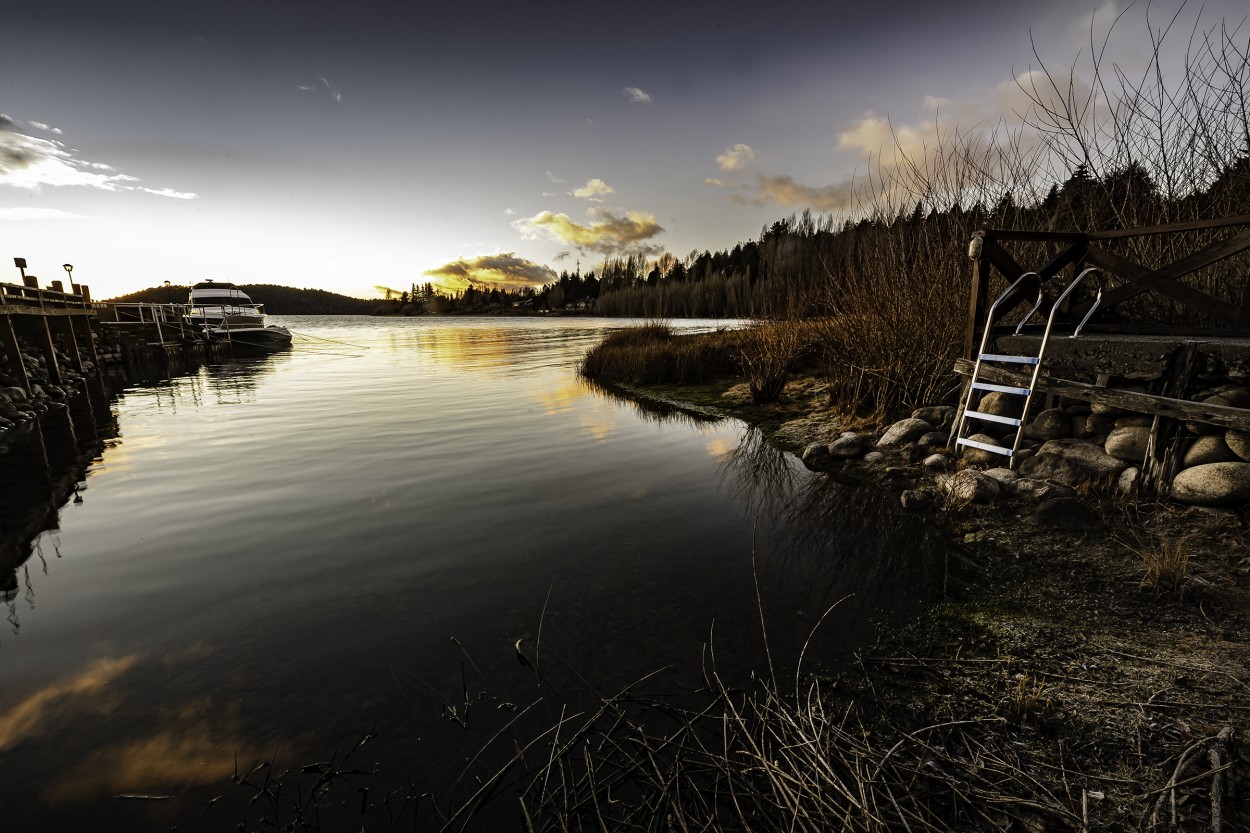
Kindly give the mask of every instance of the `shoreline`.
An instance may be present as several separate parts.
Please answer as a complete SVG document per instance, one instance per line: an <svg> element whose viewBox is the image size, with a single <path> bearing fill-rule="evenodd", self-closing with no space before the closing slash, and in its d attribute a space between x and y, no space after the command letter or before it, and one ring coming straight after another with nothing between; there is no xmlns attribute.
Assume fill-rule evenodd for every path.
<svg viewBox="0 0 1250 833"><path fill-rule="evenodd" d="M1250 829L1250 771L1236 746L1250 731L1250 562L1246 511L1200 509L1118 496L1112 484L1095 484L1050 502L1013 498L986 504L945 498L915 451L881 447L882 460L812 460L806 450L852 428L876 441L884 427L837 419L817 378L793 377L777 405L752 405L742 383L609 385L626 395L705 416L733 417L765 430L771 443L804 458L808 468L833 478L867 482L902 503L905 511L924 513L945 534L952 550L947 599L921 612L908 627L879 635L851 664L819 673L831 704L854 711L869 731L905 740L926 727L965 723L986 748L1010 749L1024 768L1057 799L1054 807L1026 811L1042 825L1065 821L1057 829L1216 829L1206 820L1223 818L1224 829ZM1151 562L1170 552L1185 559L1176 588L1159 587ZM908 505L917 490L938 498Z"/></svg>

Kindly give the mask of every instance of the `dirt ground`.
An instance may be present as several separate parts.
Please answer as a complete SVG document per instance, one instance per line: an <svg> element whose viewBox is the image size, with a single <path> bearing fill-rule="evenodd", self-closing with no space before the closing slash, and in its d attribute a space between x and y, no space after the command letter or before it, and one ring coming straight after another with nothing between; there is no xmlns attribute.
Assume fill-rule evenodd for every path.
<svg viewBox="0 0 1250 833"><path fill-rule="evenodd" d="M1020 500L923 510L950 535L951 554L947 597L902 631L884 633L848 667L828 670L834 701L854 708L868 731L915 734L948 725L972 726L981 736L961 753L970 767L980 766L977 749L995 749L985 760L1007 760L1057 805L1002 817L1002 830L1250 830L1250 770L1242 747L1250 732L1250 510L1216 511L1114 497L1109 487L1092 484L1078 498L1098 518L1092 531L1065 531L1034 520L1034 504ZM792 380L778 406L753 406L740 384L634 389L632 394L701 411L735 416L766 429L777 445L797 452L810 441L828 441L845 429L870 430L870 426L834 418L818 379ZM927 477L917 466L879 479L879 488L901 492ZM936 755L930 764L950 767Z"/></svg>

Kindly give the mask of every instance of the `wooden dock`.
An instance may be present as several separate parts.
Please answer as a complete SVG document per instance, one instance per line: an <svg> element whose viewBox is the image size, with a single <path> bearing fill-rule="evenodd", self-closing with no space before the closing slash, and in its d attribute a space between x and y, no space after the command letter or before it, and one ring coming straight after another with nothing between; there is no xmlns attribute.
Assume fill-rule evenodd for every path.
<svg viewBox="0 0 1250 833"><path fill-rule="evenodd" d="M57 337L61 340L61 354L68 356L71 365L79 374L86 373L86 360L98 368L99 360L91 324L96 314L88 287L73 284L67 293L60 281L52 281L49 289L40 288L35 277L23 275L23 285L0 283L0 344L9 360L0 367L14 377L18 384L29 394L32 388L31 369L27 367L20 339L24 340L44 357L49 382L60 386L64 381L58 356Z"/></svg>
<svg viewBox="0 0 1250 833"><path fill-rule="evenodd" d="M985 334L991 283L999 276L1016 289L1005 293L986 341L987 352L1038 356L1043 328L1022 317L1029 304L1054 295L1082 271L1094 266L1101 280L1059 308L1036 390L1047 395L1045 407L1052 407L1061 397L1153 417L1148 451L1142 466L1148 487L1165 487L1177 470L1177 460L1194 435L1183 427L1194 424L1250 432L1250 409L1194 399L1214 397L1200 393L1222 383L1250 387L1250 214L1230 217L1099 232L986 229L976 233L970 247L972 282L963 357L953 369L967 379L973 373L976 346ZM1020 386L1029 383L1024 373L981 365L980 376L991 383ZM1091 309L1096 312L1077 339L1066 337Z"/></svg>

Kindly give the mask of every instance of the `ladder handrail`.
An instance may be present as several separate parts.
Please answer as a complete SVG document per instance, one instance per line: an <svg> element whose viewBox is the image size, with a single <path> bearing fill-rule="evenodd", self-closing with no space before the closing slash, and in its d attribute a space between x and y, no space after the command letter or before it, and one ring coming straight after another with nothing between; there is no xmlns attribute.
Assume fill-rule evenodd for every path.
<svg viewBox="0 0 1250 833"><path fill-rule="evenodd" d="M977 354L971 378L973 381L977 378L993 324L994 314L1000 303L1011 294L1027 279L1031 276L1039 278L1038 297L1025 320L1042 304L1044 293L1040 280L1040 276L1035 270L1023 273L1004 290L994 301L987 312L985 324L981 341ZM972 395L972 388L969 386L961 397L959 408L959 417L947 442L959 439L966 417L967 405Z"/></svg>
<svg viewBox="0 0 1250 833"><path fill-rule="evenodd" d="M1089 267L1078 274L1056 300L1052 306L1038 352L1039 361L1034 367L1021 413L1021 424L1012 447L1012 454L1010 458L1013 464L1023 436L1023 422L1027 417L1030 404L1042 367L1053 324L1057 313L1063 302L1089 273L1101 271L1096 267ZM1098 293L1089 313L1083 318L1071 337L1075 337L1101 301L1102 289L1102 281L1100 277Z"/></svg>
<svg viewBox="0 0 1250 833"><path fill-rule="evenodd" d="M1089 267L1079 273L1053 303L1048 316L1028 387L1014 391L1025 397L1019 421L1010 420L1017 426L1014 441L1010 450L973 442L963 438L962 433L967 420L975 389L1000 389L995 386L977 383L983 360L1008 361L1024 361L1024 357L988 355L986 350L994 323L994 313L1001 302L1015 291L1029 277L1039 278L1038 298L1016 327L1017 335L1043 304L1045 296L1038 273L1026 272L1014 281L994 302L987 313L981 343L969 382L961 399L957 418L950 437L957 447L964 444L1006 454L1009 460L1008 465L1013 468L1024 433L1024 423L1042 368L1056 315L1066 299L1089 274L1099 272L1097 293L1089 309L1069 337L1076 338L1100 305L1104 286L1101 270L1096 267ZM993 419L974 411L973 416L979 419Z"/></svg>

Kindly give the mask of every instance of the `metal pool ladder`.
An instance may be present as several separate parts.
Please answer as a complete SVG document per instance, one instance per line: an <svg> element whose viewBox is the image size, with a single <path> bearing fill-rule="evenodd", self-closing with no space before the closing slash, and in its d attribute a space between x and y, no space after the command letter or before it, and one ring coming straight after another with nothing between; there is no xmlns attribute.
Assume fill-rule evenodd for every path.
<svg viewBox="0 0 1250 833"><path fill-rule="evenodd" d="M1022 318L1015 331L1017 335L1042 305L1045 296L1037 272L1026 272L1014 281L992 304L987 315L983 335L970 381L962 398L951 437L954 442L957 456L963 447L971 447L1008 457L1008 468L1013 468L1022 438L1024 424L1040 374L1056 313L1066 298L1089 273L1100 271L1095 267L1090 267L1079 273L1052 305L1038 351L1037 357L986 353L996 310L1000 303L1031 277L1039 279L1038 297L1029 312ZM984 362L1032 365L1033 371L1027 388L980 382L981 367ZM973 440L963 436L964 427L970 419L1014 426L1016 430L1011 448ZM981 412L973 409L982 392L996 392L1025 397L1020 419ZM1097 295L1085 315L1069 337L1076 338L1099 305L1102 295L1102 282L1100 278Z"/></svg>

